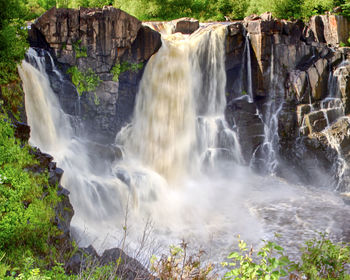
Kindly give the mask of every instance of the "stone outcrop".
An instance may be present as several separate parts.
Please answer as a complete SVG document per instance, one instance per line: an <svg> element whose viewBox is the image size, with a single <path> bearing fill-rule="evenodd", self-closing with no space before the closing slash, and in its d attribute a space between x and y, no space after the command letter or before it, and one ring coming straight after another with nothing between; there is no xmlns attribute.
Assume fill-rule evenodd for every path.
<svg viewBox="0 0 350 280"><path fill-rule="evenodd" d="M225 117L231 127L237 127L237 131L241 139L249 139L249 141L241 141L241 148L245 162L249 162L252 156L259 146L261 146L264 140L264 127L262 121L259 117L257 113L257 106L253 103L249 103L247 98L244 97L239 99L231 100L228 104L225 111Z"/></svg>
<svg viewBox="0 0 350 280"><path fill-rule="evenodd" d="M93 140L101 142L113 142L116 133L131 119L136 95L143 70L148 60L161 46L160 34L145 26L137 19L118 9L107 7L94 9L82 8L78 10L53 8L44 14L33 24L29 33L29 39L31 46L49 51L61 70L61 75L57 75L57 70L52 68L48 54L42 53L42 55L47 57L47 66L52 87L57 94L65 111L72 115L78 115L83 122L85 129L84 133L88 134ZM72 66L78 66L79 70L83 72L91 69L100 77L101 82L94 92L85 92L80 98L65 71ZM114 66L122 63L133 64L140 64L142 68L132 71L126 71L120 74L118 81L114 79L111 71Z"/></svg>
<svg viewBox="0 0 350 280"><path fill-rule="evenodd" d="M77 52L84 48L86 49L87 57L95 66L96 73L108 72L117 59L121 57L124 53L131 45L136 38L139 30L141 26L141 22L135 18L120 10L110 7L106 7L98 9L82 8L78 10L70 9L57 9L54 7L44 14L32 25L31 29L38 30L43 36L48 44L54 51L59 62L74 65L77 63Z"/></svg>
<svg viewBox="0 0 350 280"><path fill-rule="evenodd" d="M89 247L79 249L70 259L66 266L66 270L70 273L77 274L83 269L88 268L108 265L112 265L115 271L110 273L117 275L123 279L131 280L138 279L151 279L150 273L138 261L126 255L121 249L115 248L105 250L101 256L99 256L94 248L90 245Z"/></svg>
<svg viewBox="0 0 350 280"><path fill-rule="evenodd" d="M322 15L314 16L310 19L310 23L309 25L311 30L312 30L316 40L320 43L324 43L329 45L336 46L341 43L346 43L349 37L350 27L347 19L343 16L328 14L326 15Z"/></svg>
<svg viewBox="0 0 350 280"><path fill-rule="evenodd" d="M182 18L172 21L175 27L174 30L175 33L178 32L185 34L191 34L199 28L199 21L195 19L191 18Z"/></svg>

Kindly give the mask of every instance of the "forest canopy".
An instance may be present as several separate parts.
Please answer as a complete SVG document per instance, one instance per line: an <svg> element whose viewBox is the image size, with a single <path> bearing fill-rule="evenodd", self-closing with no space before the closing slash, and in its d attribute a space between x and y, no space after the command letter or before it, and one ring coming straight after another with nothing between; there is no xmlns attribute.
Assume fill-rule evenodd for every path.
<svg viewBox="0 0 350 280"><path fill-rule="evenodd" d="M25 8L27 20L35 18L41 14L46 10L54 6L67 8L90 7L101 7L105 5L111 5L120 8L142 20L168 20L181 17L194 17L201 20L225 20L225 16L231 19L241 19L250 14L260 14L267 11L272 12L275 17L289 19L306 19L314 15L331 11L336 7L342 6L344 15L350 15L350 0L16 0L13 2L21 2L21 6Z"/></svg>

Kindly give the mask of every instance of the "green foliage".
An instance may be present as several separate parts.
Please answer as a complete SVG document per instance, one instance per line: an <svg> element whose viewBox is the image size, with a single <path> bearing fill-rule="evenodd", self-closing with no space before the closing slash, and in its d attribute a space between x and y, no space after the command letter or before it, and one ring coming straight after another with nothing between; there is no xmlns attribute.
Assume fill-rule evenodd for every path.
<svg viewBox="0 0 350 280"><path fill-rule="evenodd" d="M87 50L85 46L81 46L81 40L80 40L76 41L76 42L72 44L74 52L75 52L75 56L76 58L87 57Z"/></svg>
<svg viewBox="0 0 350 280"><path fill-rule="evenodd" d="M96 106L100 105L100 100L98 96L97 97L96 93L94 93L94 103Z"/></svg>
<svg viewBox="0 0 350 280"><path fill-rule="evenodd" d="M68 275L66 274L62 264L58 263L49 269L40 269L35 266L35 259L31 258L26 258L24 267L22 268L20 274L16 271L10 271L10 276L5 276L5 274L1 274L1 270L2 264L0 258L0 279L5 280L76 280L80 279L101 280L116 280L120 279L117 275L117 269L118 265L112 263L108 265L103 266L99 266L95 263L87 263L87 268L83 270L77 275Z"/></svg>
<svg viewBox="0 0 350 280"><path fill-rule="evenodd" d="M73 84L75 85L78 92L80 96L85 92L87 92L94 91L101 81L98 75L90 68L87 71L83 72L80 71L77 66L73 66L68 69L67 74L68 72L71 76Z"/></svg>
<svg viewBox="0 0 350 280"><path fill-rule="evenodd" d="M330 11L333 9L334 5L334 1L332 0L316 0L318 1L312 0L304 0L301 6L302 16L304 19L308 19L310 17L314 15L320 14L324 14L325 12Z"/></svg>
<svg viewBox="0 0 350 280"><path fill-rule="evenodd" d="M113 67L111 70L111 74L113 74L113 81L118 82L119 80L119 76L123 73L127 71L137 72L139 70L143 68L143 64L142 62L138 63L134 63L124 62L121 63L121 65L118 61Z"/></svg>
<svg viewBox="0 0 350 280"><path fill-rule="evenodd" d="M350 1L346 1L345 3L341 4L342 12L342 14L348 17L350 17Z"/></svg>
<svg viewBox="0 0 350 280"><path fill-rule="evenodd" d="M223 266L233 268L225 274L224 279L246 279L257 280L263 279L269 280L286 279L285 277L289 276L289 279L300 279L319 280L323 279L342 280L350 280L350 275L347 270L350 262L350 248L349 244L339 243L334 243L327 238L327 234L320 234L319 237L306 241L304 245L301 249L301 262L292 262L284 253L284 249L274 242L264 241L264 245L256 254L252 248L249 249L244 241L240 240L238 245L239 251L231 253L228 257L230 261L222 263Z"/></svg>
<svg viewBox="0 0 350 280"><path fill-rule="evenodd" d="M341 279L343 280L350 279L350 276L347 272L346 267L350 262L350 248L349 244L338 243L334 243L329 239L328 239L326 234L320 234L320 236L305 242L305 246L302 247L301 263L296 265L297 270L308 279L314 280L327 279Z"/></svg>
<svg viewBox="0 0 350 280"><path fill-rule="evenodd" d="M247 244L243 241L239 239L239 252L234 252L229 255L230 262L225 262L221 264L225 267L234 267L224 275L224 279L249 279L256 280L260 279L269 280L277 280L288 275L288 267L291 262L287 256L283 254L284 249L273 242L264 241L264 246L254 255L253 249L248 249Z"/></svg>
<svg viewBox="0 0 350 280"><path fill-rule="evenodd" d="M0 86L1 99L0 103L2 106L3 110L4 110L13 116L15 119L20 120L20 109L23 105L24 97L23 91L19 83L15 82L16 83L12 83L5 86Z"/></svg>
<svg viewBox="0 0 350 280"><path fill-rule="evenodd" d="M24 57L28 45L26 41L26 31L23 27L23 21L16 19L9 19L9 20L2 22L3 27L0 31L0 85L8 84L9 83L18 80L17 69L17 65Z"/></svg>
<svg viewBox="0 0 350 280"><path fill-rule="evenodd" d="M29 171L31 167L36 165L37 162L30 153L30 148L26 145L24 146L15 139L13 127L5 116L1 114L0 119L0 215L0 254L8 264L15 262L19 264L25 255L29 256L39 254L47 253L49 249L48 240L57 235L58 230L51 222L54 216L54 208L58 200L55 188L47 187L46 191L42 190L44 186L48 186L48 173L39 174Z"/></svg>

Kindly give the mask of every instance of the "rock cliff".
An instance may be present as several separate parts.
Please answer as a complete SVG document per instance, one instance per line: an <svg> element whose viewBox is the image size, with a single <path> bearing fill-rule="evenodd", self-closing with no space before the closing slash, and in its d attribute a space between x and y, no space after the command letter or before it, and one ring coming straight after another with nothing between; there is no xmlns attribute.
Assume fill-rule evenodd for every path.
<svg viewBox="0 0 350 280"><path fill-rule="evenodd" d="M300 21L277 20L268 13L259 16L251 16L242 21L227 23L226 50L227 96L226 119L232 128L237 130L245 162L261 172L273 173L297 182L335 186L340 191L347 191L348 129L348 115L350 111L349 88L350 64L347 59L349 50L338 46L347 41L350 25L346 18L334 15L315 16L306 24ZM130 121L134 107L137 90L147 61L161 46L160 34L124 12L111 7L99 9L87 9L73 10L53 8L37 20L32 26L29 37L31 46L49 51L62 70L63 76L51 71L50 76L51 84L58 95L63 108L70 114L79 116L84 125L84 132L97 142L111 143L119 130ZM95 92L88 92L79 97L66 72L72 65L85 72L90 67L102 80ZM181 19L173 22L175 32L191 33L200 28L198 21L191 19ZM116 79L112 72L112 68L123 63L134 65L142 63L140 68L130 67ZM325 173L331 177L332 181L325 181ZM48 64L53 63L47 58Z"/></svg>
<svg viewBox="0 0 350 280"><path fill-rule="evenodd" d="M53 72L49 73L52 86L59 97L60 101L67 113L80 116L84 124L84 133L88 134L95 140L106 142L113 142L116 132L130 120L132 113L138 86L146 62L161 46L160 34L141 24L139 20L118 9L110 7L96 9L82 8L78 10L53 8L41 16L31 27L29 34L30 45L35 48L48 50L53 56L55 61L59 64L63 74L72 66L77 66L81 73L90 69L100 77L101 81L94 92L87 92L79 96L70 81L70 77L66 74L62 76ZM122 71L117 79L113 79L112 68L116 65L123 65L123 63L129 65L142 65L136 69ZM52 63L48 60L48 64Z"/></svg>
<svg viewBox="0 0 350 280"><path fill-rule="evenodd" d="M348 178L347 164L348 150L347 146L349 103L349 68L348 57L349 49L339 47L342 41L346 43L350 24L346 18L334 15L314 16L307 25L300 21L292 22L274 19L267 13L263 15L247 18L243 21L234 23L228 26L228 35L226 44L227 56L226 66L228 81L227 85L228 103L226 110L226 117L231 126L235 126L239 133L246 161L257 169L272 172L297 182L326 186L334 186L337 190L346 191ZM253 102L249 102L249 98L238 98L249 92L250 86ZM276 161L268 168L270 156ZM249 71L252 78L249 82ZM330 176L332 180L324 180Z"/></svg>

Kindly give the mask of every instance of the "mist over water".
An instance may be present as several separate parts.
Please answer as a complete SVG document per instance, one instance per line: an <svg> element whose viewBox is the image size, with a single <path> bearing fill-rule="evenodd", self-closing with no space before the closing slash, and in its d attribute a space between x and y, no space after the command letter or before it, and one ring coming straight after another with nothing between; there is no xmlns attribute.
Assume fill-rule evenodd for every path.
<svg viewBox="0 0 350 280"><path fill-rule="evenodd" d="M71 118L63 112L57 98L51 88L45 69L45 62L32 50L27 54L31 63L23 62L19 70L24 86L28 122L32 129L30 143L53 156L58 165L65 171L61 184L71 192L70 199L75 211L71 226L73 234L81 246L94 245L100 252L107 248L120 246L126 227L129 253L133 256L146 225L152 224L152 245L160 244L164 248L172 244L178 244L183 238L194 246L204 248L212 259L221 261L239 235L250 243L258 244L262 238L271 240L276 232L282 234L282 244L294 252L303 239L311 238L318 231L331 231L336 239L350 237L350 208L332 191L293 185L273 176L259 176L243 165L240 147L236 133L229 127L224 118L226 77L224 65L225 60L224 43L226 28L214 25L200 30L190 36L176 34L163 36L163 46L149 61L144 72L137 97L133 121L116 135L115 147L108 147L111 153L120 146L123 153L123 160L116 160L101 153L98 145L78 135L71 126Z"/></svg>

